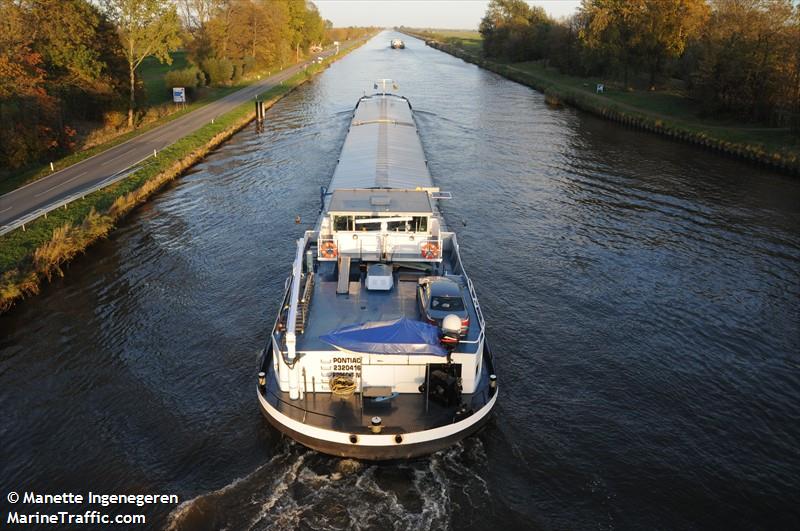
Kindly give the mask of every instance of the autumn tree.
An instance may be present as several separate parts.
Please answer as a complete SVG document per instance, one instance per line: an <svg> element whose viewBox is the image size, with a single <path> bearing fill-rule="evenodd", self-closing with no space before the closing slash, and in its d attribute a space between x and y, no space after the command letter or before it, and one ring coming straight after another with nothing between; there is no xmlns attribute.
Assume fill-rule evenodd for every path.
<svg viewBox="0 0 800 531"><path fill-rule="evenodd" d="M485 54L490 57L502 57L516 61L521 61L542 58L546 45L547 34L552 23L541 7L531 6L523 0L492 0L489 4L486 14L480 23L479 30L483 38L483 49Z"/></svg>
<svg viewBox="0 0 800 531"><path fill-rule="evenodd" d="M27 13L13 0L0 0L0 165L12 168L20 167L29 161L31 154L41 152L40 146L53 141L53 136L49 126L49 118L55 108L55 101L45 90L45 71L42 67L42 55L33 49L33 39L27 17Z"/></svg>
<svg viewBox="0 0 800 531"><path fill-rule="evenodd" d="M767 120L775 109L800 111L800 82L798 78L800 39L800 8L793 6L791 0L713 0L710 20L699 43L700 59L694 82L695 93L709 112L731 112L758 120Z"/></svg>
<svg viewBox="0 0 800 531"><path fill-rule="evenodd" d="M24 2L9 0L0 0L0 129L0 166L10 168L23 166L45 155L57 156L76 147L76 122L102 121L104 113L119 103L119 89L124 79L121 51L116 31L96 5L84 0L41 0Z"/></svg>
<svg viewBox="0 0 800 531"><path fill-rule="evenodd" d="M633 41L639 55L649 72L649 86L654 89L657 77L662 73L667 62L682 56L688 41L696 36L704 26L710 11L706 0L652 0L645 3L644 8L638 15L636 22L637 36Z"/></svg>
<svg viewBox="0 0 800 531"><path fill-rule="evenodd" d="M582 21L580 36L585 45L591 50L597 51L609 64L620 65L623 75L624 84L628 86L630 71L638 66L640 58L637 47L641 41L642 21L646 8L647 0L583 0L580 10L580 17Z"/></svg>
<svg viewBox="0 0 800 531"><path fill-rule="evenodd" d="M160 0L106 0L107 11L117 27L127 60L129 72L129 94L128 127L134 126L135 93L135 73L145 58L153 56L163 63L171 64L172 60L169 52L177 48L180 42L180 24L175 6Z"/></svg>
<svg viewBox="0 0 800 531"><path fill-rule="evenodd" d="M306 21L305 11L306 7L305 0L285 0L288 8L288 13L289 17L288 24L290 40L295 51L295 61L299 61L299 51L304 39L304 29Z"/></svg>
<svg viewBox="0 0 800 531"><path fill-rule="evenodd" d="M225 0L178 0L179 12L184 28L191 38L188 47L191 57L198 63L213 54L213 47L210 37L209 25L231 3Z"/></svg>
<svg viewBox="0 0 800 531"><path fill-rule="evenodd" d="M281 45L288 47L289 34L288 21L289 17L288 6L283 2L256 0L240 1L234 9L231 20L232 24L238 30L229 36L230 47L228 55L236 59L250 58L256 65L265 66L279 61L281 54Z"/></svg>
<svg viewBox="0 0 800 531"><path fill-rule="evenodd" d="M216 10L206 25L206 31L209 47L205 55L195 54L195 61L210 57L221 59L230 59L236 64L240 63L253 64L263 67L273 64L282 64L288 61L292 50L298 58L300 51L307 48L310 42L321 42L325 37L323 21L314 5L301 0L219 0L216 4Z"/></svg>

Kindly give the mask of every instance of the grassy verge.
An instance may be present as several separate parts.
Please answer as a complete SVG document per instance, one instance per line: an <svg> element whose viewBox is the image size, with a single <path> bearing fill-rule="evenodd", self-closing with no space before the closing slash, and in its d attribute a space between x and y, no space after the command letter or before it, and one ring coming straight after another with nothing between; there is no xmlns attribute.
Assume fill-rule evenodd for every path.
<svg viewBox="0 0 800 531"><path fill-rule="evenodd" d="M413 31L405 31L413 36L424 39L429 45L545 93L548 103L565 103L600 116L634 127L668 136L681 141L697 144L735 156L791 173L800 174L800 135L787 128L761 127L729 120L700 117L697 104L678 90L671 89L660 91L631 91L602 78L589 78L566 75L539 62L507 63L485 59L482 54L480 33L464 31ZM605 87L603 94L596 94L596 83L603 83Z"/></svg>
<svg viewBox="0 0 800 531"><path fill-rule="evenodd" d="M180 117L192 111L249 85L251 83L244 83L234 86L220 88L174 112L154 121L150 122L135 129L120 134L105 142L71 154L54 161L54 170L56 171L66 168L127 141L144 133ZM52 173L49 164L36 166L4 177L0 181L0 195L4 194L48 175Z"/></svg>
<svg viewBox="0 0 800 531"><path fill-rule="evenodd" d="M187 52L179 52L171 52L172 64L161 63L155 58L151 56L145 59L142 63L139 70L139 77L143 82L147 96L147 104L154 105L165 103L171 101L170 93L168 92L164 77L169 71L183 69L189 67L189 62L187 58Z"/></svg>
<svg viewBox="0 0 800 531"><path fill-rule="evenodd" d="M64 209L55 210L27 225L25 230L18 229L0 237L0 313L9 309L19 299L38 292L41 281L61 274L63 265L98 239L109 233L117 222L168 182L177 177L254 119L253 105L248 101L166 148L139 170L123 180L71 203ZM360 46L356 45L318 65L313 65L261 94L267 108L282 97L323 70L332 62Z"/></svg>
<svg viewBox="0 0 800 531"><path fill-rule="evenodd" d="M165 115L126 132L121 132L107 141L68 155L53 161L54 172L75 164L180 117L196 109L246 87L259 80L259 76L278 71L276 66L271 70L266 69L243 78L235 85L220 87L205 87L200 90L200 98L180 108L170 103L163 76L167 71L177 68L185 68L188 64L184 52L173 53L173 65L163 65L154 59L145 61L141 75L149 96L148 103L160 109ZM0 195L4 194L52 173L49 163L31 166L16 172L4 175L0 174Z"/></svg>

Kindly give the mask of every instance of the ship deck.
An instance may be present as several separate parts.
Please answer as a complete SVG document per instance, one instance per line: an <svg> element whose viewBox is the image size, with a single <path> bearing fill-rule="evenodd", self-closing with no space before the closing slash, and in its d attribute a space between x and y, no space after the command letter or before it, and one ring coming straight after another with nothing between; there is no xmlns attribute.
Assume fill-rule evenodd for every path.
<svg viewBox="0 0 800 531"><path fill-rule="evenodd" d="M303 399L291 400L288 392L281 392L275 373L271 370L265 390L260 391L271 405L283 414L310 426L341 432L360 434L369 433L370 418L380 415L384 427L382 433L389 434L398 434L426 430L451 424L455 421L457 406L445 406L433 400L426 400L424 393L414 394L402 393L390 400L378 402L362 397L357 393L345 398L326 392L306 393ZM477 411L489 402L494 393L489 384L489 375L493 370L484 357L482 375L474 393L462 395L464 404L473 411Z"/></svg>
<svg viewBox="0 0 800 531"><path fill-rule="evenodd" d="M317 275L304 332L297 337L297 351L325 351L334 350L332 346L318 338L339 327L369 321L380 321L397 319L403 317L416 320L421 320L416 294L417 284L416 279L408 280L400 280L400 275L394 272L394 287L389 291L376 291L366 289L364 278L350 281L348 294L336 294L337 284L335 274L322 272ZM472 300L464 286L463 297L469 312L471 325L467 336L462 341L477 341L480 334L480 326ZM475 352L478 344L461 342L455 352Z"/></svg>

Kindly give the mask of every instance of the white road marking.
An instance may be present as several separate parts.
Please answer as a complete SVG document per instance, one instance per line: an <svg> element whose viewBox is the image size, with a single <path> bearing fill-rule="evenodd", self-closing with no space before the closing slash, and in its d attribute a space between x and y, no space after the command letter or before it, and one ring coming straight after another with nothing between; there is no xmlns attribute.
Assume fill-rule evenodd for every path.
<svg viewBox="0 0 800 531"><path fill-rule="evenodd" d="M2 210L0 210L0 213L2 213L12 209L14 207L8 207Z"/></svg>
<svg viewBox="0 0 800 531"><path fill-rule="evenodd" d="M44 191L34 195L38 197L45 194L53 190L54 189L64 185L82 176L87 173L88 170L87 170L73 177L54 186L49 188Z"/></svg>
<svg viewBox="0 0 800 531"><path fill-rule="evenodd" d="M129 151L126 151L106 161L101 163L100 165L105 165L116 160L121 157L125 155L129 154Z"/></svg>

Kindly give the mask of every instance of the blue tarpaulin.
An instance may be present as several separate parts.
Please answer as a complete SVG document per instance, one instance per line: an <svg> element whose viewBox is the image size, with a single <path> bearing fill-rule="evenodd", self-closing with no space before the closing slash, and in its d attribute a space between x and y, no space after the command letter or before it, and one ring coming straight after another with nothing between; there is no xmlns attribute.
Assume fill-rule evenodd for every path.
<svg viewBox="0 0 800 531"><path fill-rule="evenodd" d="M380 354L428 355L446 356L447 352L440 343L440 333L438 327L424 322L411 320L404 317L396 320L368 322L343 326L319 337L321 340L338 348L356 352Z"/></svg>

